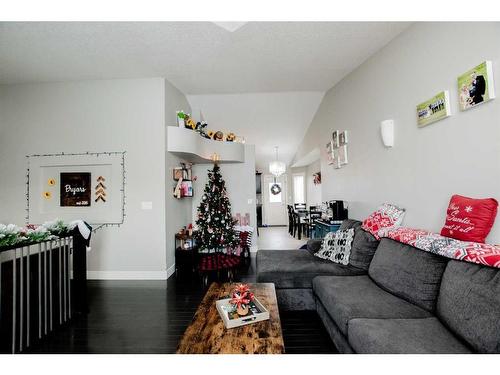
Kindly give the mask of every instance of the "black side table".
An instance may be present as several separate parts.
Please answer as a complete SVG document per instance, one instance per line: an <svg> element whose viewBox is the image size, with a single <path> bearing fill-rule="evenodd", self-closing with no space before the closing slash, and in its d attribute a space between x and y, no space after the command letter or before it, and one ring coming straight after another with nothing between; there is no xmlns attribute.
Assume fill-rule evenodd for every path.
<svg viewBox="0 0 500 375"><path fill-rule="evenodd" d="M175 267L176 277L183 276L190 276L194 275L197 271L198 255L197 257L198 249L194 236L187 233L176 233L175 238Z"/></svg>

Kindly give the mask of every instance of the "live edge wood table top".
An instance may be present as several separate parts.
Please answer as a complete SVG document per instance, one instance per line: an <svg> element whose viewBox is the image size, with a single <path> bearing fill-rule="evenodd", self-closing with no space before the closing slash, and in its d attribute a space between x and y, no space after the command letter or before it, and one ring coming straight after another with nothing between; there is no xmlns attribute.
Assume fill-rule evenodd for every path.
<svg viewBox="0 0 500 375"><path fill-rule="evenodd" d="M177 350L177 354L279 354L284 353L284 345L274 283L259 283L249 284L251 290L258 299L269 311L271 319L240 327L226 329L222 320L216 308L216 301L230 295L236 284L232 283L212 283L179 343Z"/></svg>

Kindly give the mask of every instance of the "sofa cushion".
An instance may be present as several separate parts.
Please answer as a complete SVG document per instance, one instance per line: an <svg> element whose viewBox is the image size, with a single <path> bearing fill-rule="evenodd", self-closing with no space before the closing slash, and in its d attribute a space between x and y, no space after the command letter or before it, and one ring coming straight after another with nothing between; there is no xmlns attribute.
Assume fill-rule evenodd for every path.
<svg viewBox="0 0 500 375"><path fill-rule="evenodd" d="M370 233L361 228L361 221L347 219L342 222L339 230L343 230L353 228L355 232L351 248L351 252L349 262L351 266L367 271L377 248L379 241Z"/></svg>
<svg viewBox="0 0 500 375"><path fill-rule="evenodd" d="M340 226L339 230L344 230L353 228L355 229L361 226L361 221L350 219L347 219L343 220Z"/></svg>
<svg viewBox="0 0 500 375"><path fill-rule="evenodd" d="M483 353L500 353L500 270L488 267L455 260L450 260L444 273L437 304L437 315L448 327L467 342L477 351Z"/></svg>
<svg viewBox="0 0 500 375"><path fill-rule="evenodd" d="M432 316L429 312L418 307L385 291L376 285L366 274L361 276L344 277L338 276L322 276L314 278L313 283L313 290L315 295L320 301L336 323L343 334L347 335L348 324L349 320L356 318L420 318Z"/></svg>
<svg viewBox="0 0 500 375"><path fill-rule="evenodd" d="M441 281L448 259L435 254L429 253L387 238L383 238L380 243L374 256L369 268L369 275L378 285L392 293L412 303L429 311L434 311Z"/></svg>
<svg viewBox="0 0 500 375"><path fill-rule="evenodd" d="M312 288L312 280L315 276L322 275L341 275L345 276L362 274L367 272L352 267L337 264L327 260L320 259L311 254L306 250L294 249L296 250L259 250L257 254L257 282L270 282L275 284L276 288Z"/></svg>
<svg viewBox="0 0 500 375"><path fill-rule="evenodd" d="M314 254L321 249L322 241L321 239L309 239L307 242L306 247L307 251L311 253L312 254Z"/></svg>
<svg viewBox="0 0 500 375"><path fill-rule="evenodd" d="M457 353L471 353L470 349L466 346L458 339L435 317L420 319L353 319L349 321L348 330L348 340L353 349L358 353L373 354L434 354Z"/></svg>

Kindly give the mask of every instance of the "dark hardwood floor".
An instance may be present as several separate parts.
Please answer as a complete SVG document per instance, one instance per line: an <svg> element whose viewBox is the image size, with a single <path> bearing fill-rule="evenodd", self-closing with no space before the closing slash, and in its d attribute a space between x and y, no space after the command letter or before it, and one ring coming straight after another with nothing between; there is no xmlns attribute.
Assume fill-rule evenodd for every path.
<svg viewBox="0 0 500 375"><path fill-rule="evenodd" d="M167 281L89 281L89 296L90 312L87 316L75 319L42 342L30 348L27 353L175 353L178 341L191 320L206 290L198 280L183 280L172 277ZM280 311L286 353L313 353L320 354L337 352L316 312L290 312ZM250 266L236 275L238 281L255 282L255 261L253 257Z"/></svg>

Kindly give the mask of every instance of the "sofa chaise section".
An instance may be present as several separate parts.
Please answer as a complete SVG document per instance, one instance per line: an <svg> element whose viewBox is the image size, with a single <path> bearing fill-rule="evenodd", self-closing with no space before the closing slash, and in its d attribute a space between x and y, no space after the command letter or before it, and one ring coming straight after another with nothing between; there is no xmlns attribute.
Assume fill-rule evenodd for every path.
<svg viewBox="0 0 500 375"><path fill-rule="evenodd" d="M346 266L318 258L313 254L320 249L322 240L309 240L307 244L307 250L259 250L257 254L257 282L271 282L275 284L278 301L281 309L288 310L316 310L312 289L312 280L317 276L354 276L366 274L371 261L379 242L375 237L361 229L361 222L354 220L345 220L340 227L341 230L352 228L356 231L351 249L350 264Z"/></svg>
<svg viewBox="0 0 500 375"><path fill-rule="evenodd" d="M314 256L310 251L303 249L297 249L295 250L260 250L257 254L257 282L270 282L275 284L278 301L280 308L287 310L315 310L316 306L314 300L312 290L312 282L315 277L327 275L348 276L359 275L367 272L353 267L340 265Z"/></svg>

